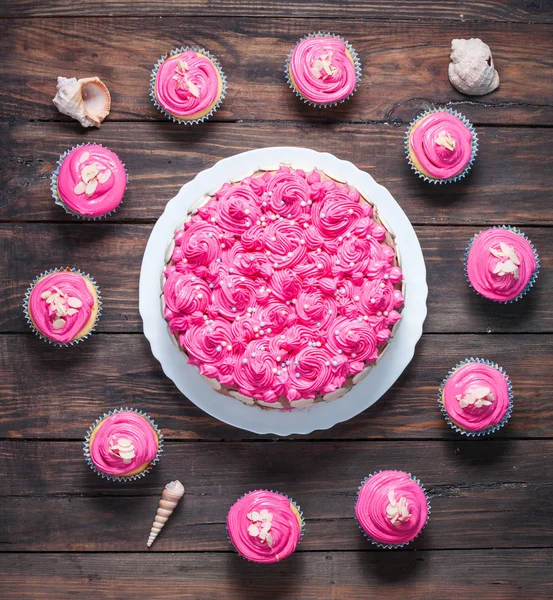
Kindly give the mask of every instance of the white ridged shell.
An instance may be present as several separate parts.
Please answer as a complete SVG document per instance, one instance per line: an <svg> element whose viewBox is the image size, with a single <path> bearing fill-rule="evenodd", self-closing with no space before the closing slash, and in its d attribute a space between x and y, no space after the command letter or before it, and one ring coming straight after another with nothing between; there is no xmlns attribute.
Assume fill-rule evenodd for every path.
<svg viewBox="0 0 553 600"><path fill-rule="evenodd" d="M97 77L79 79L73 78L66 78L59 76L57 83L57 92L52 101L60 112L67 115L80 122L83 127L98 127L109 113L111 105L111 99L109 91L103 82Z"/></svg>
<svg viewBox="0 0 553 600"><path fill-rule="evenodd" d="M483 41L477 38L466 39L453 39L451 45L452 51L450 57L452 62L449 64L448 73L450 81L455 88L462 93L469 95L485 95L496 89L500 85L499 76L494 66L491 50Z"/></svg>

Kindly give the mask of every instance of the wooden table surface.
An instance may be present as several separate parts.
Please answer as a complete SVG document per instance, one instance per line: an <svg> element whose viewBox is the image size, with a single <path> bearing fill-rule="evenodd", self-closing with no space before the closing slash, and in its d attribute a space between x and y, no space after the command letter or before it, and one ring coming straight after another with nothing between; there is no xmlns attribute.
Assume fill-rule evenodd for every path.
<svg viewBox="0 0 553 600"><path fill-rule="evenodd" d="M95 0L13 0L0 2L1 93L0 98L0 238L2 306L0 312L0 597L8 599L157 599L190 598L396 599L553 598L553 303L553 3L549 0L412 1L282 0ZM331 430L289 439L253 435L217 422L180 395L151 354L138 313L138 279L143 250L154 222L182 184L220 159L242 151L272 145L300 145L332 153L370 172L400 203L417 230L428 268L429 312L415 358L394 387L371 409ZM44 269L72 264L91 273L101 285L105 307L98 331L85 343L67 349L53 349L29 332L20 307L28 283ZM352 514L356 487L366 474L385 467L413 471L426 485L433 505L430 523L417 541L400 552L379 551L362 538ZM483 356L503 365L511 377L516 398L514 415L507 426L488 440L465 440L448 429L435 404L438 385L450 367L467 356ZM167 49L186 44L205 46L221 59L230 83L223 106L209 123L189 128L168 122L153 106L147 94L151 67ZM101 413L123 405L145 410L161 425L167 441L164 457L150 476L134 484L116 485L96 477L82 459L82 439L88 426ZM297 552L287 561L267 568L244 562L231 549L224 530L227 509L240 494L258 487L276 488L293 496L305 512L308 531ZM470 237L484 225L509 224L522 227L540 252L542 269L533 292L516 304L500 306L477 297L464 282L462 254ZM50 174L63 150L85 141L107 144L126 162L131 178L123 207L103 222L76 222L54 204L49 191ZM315 29L346 35L360 54L364 73L359 91L341 107L319 112L297 101L283 79L283 62L296 39ZM410 172L402 150L407 122L433 103L452 105L475 122L481 150L470 175L458 185L425 185ZM481 37L492 49L502 86L489 96L470 98L455 92L446 77L451 38ZM112 92L112 112L99 130L86 130L57 112L52 103L57 76L100 76ZM184 483L187 495L150 551L145 544L163 485L176 477Z"/></svg>

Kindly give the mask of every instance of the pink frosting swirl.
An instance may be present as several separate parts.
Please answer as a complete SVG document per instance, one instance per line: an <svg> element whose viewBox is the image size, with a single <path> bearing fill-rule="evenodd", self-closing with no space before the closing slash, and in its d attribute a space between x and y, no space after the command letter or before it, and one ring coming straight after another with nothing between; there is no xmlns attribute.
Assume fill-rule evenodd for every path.
<svg viewBox="0 0 553 600"><path fill-rule="evenodd" d="M146 418L134 412L126 410L108 416L103 419L92 435L90 446L90 456L97 469L104 473L117 476L123 476L144 470L157 455L159 445L159 441L156 431ZM121 459L118 443L120 439L128 440L132 445L134 456L129 459Z"/></svg>
<svg viewBox="0 0 553 600"><path fill-rule="evenodd" d="M230 539L237 552L247 560L258 563L272 563L281 561L291 555L295 550L300 541L302 530L299 520L299 515L291 505L291 501L282 494L261 490L255 490L242 497L230 508L227 518L227 528Z"/></svg>
<svg viewBox="0 0 553 600"><path fill-rule="evenodd" d="M460 118L446 111L438 111L425 116L413 127L409 140L410 147L425 173L436 179L448 179L461 173L467 166L471 160L473 135L470 129Z"/></svg>
<svg viewBox="0 0 553 600"><path fill-rule="evenodd" d="M415 538L425 526L428 515L428 503L423 489L408 473L390 470L385 470L372 475L360 488L355 508L356 518L368 537L377 542L387 545L396 546L406 544ZM406 506L409 517L392 522L395 511L389 508L392 497L397 505L401 498L405 499Z"/></svg>
<svg viewBox="0 0 553 600"><path fill-rule="evenodd" d="M399 286L402 278L401 270L395 265L395 250L387 244L386 229L374 219L372 207L353 188L338 183L315 171L308 174L282 166L278 171L244 179L238 184L224 184L174 236L175 245L170 262L164 273L165 318L190 360L205 375L248 397L288 409L295 400L318 398L348 384L348 379L376 360L383 345L389 340L392 325L397 322L403 299Z"/></svg>
<svg viewBox="0 0 553 600"><path fill-rule="evenodd" d="M51 340L61 343L68 343L81 337L83 331L87 326L91 317L93 308L97 305L97 301L87 284L87 280L84 276L74 272L66 271L62 271L49 274L39 280L33 287L29 297L28 308L30 318L40 333Z"/></svg>
<svg viewBox="0 0 553 600"><path fill-rule="evenodd" d="M318 104L332 104L345 99L354 91L357 79L355 67L351 56L347 50L343 41L337 38L321 37L308 37L297 44L293 50L290 60L289 72L293 85L304 98Z"/></svg>
<svg viewBox="0 0 553 600"><path fill-rule="evenodd" d="M155 81L155 95L161 107L173 116L188 119L205 114L213 108L219 99L222 91L222 81L217 68L209 58L192 50L187 51L166 59L159 67Z"/></svg>
<svg viewBox="0 0 553 600"><path fill-rule="evenodd" d="M473 432L482 431L501 423L508 411L511 403L508 380L504 374L496 367L480 362L473 361L459 367L448 377L442 392L442 399L446 412L453 423L465 430ZM484 402L478 402L478 396L481 396ZM484 394L488 389L489 393Z"/></svg>
<svg viewBox="0 0 553 600"><path fill-rule="evenodd" d="M466 267L469 280L473 288L480 294L492 300L500 302L506 302L518 297L525 289L537 270L537 263L532 246L526 238L512 230L500 228L490 228L479 233L472 242L469 250Z"/></svg>
<svg viewBox="0 0 553 600"><path fill-rule="evenodd" d="M83 216L98 217L109 213L119 206L125 193L127 182L127 175L123 164L115 153L99 145L90 144L75 148L69 152L62 162L57 179L57 189L60 200L71 210Z"/></svg>

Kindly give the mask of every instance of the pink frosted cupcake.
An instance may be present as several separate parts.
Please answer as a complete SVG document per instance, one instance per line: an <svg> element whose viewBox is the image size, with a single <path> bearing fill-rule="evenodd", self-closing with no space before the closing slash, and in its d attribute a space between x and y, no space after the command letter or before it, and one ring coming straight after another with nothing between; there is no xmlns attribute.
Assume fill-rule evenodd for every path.
<svg viewBox="0 0 553 600"><path fill-rule="evenodd" d="M291 52L287 60L285 72L287 80L290 86L303 101L320 108L333 106L344 101L352 95L356 89L361 76L361 68L357 54L349 42L333 34L323 33L311 33L298 42Z"/></svg>
<svg viewBox="0 0 553 600"><path fill-rule="evenodd" d="M64 346L74 344L88 337L96 326L101 310L100 292L93 278L75 269L67 268L59 268L39 275L27 290L23 305L25 317L29 325L41 339L58 346Z"/></svg>
<svg viewBox="0 0 553 600"><path fill-rule="evenodd" d="M235 549L242 557L249 561L259 563L272 563L281 561L291 555L295 550L303 534L304 526L303 516L300 509L293 501L283 494L265 490L255 490L244 495L230 508L227 518L227 527L229 538Z"/></svg>
<svg viewBox="0 0 553 600"><path fill-rule="evenodd" d="M417 537L426 524L430 510L430 505L423 488L418 480L409 473L393 470L384 470L370 476L364 480L359 488L355 508L355 514L361 528L369 540L380 547L391 549L399 548L406 545Z"/></svg>
<svg viewBox="0 0 553 600"><path fill-rule="evenodd" d="M130 481L144 476L160 458L163 448L163 437L158 427L145 413L126 408L121 408L110 412L97 419L89 429L85 439L84 452L88 465L100 476L107 479L121 481Z"/></svg>
<svg viewBox="0 0 553 600"><path fill-rule="evenodd" d="M513 398L510 380L504 370L496 364L481 358L470 358L458 364L448 375L442 384L438 396L439 405L449 425L456 431L464 435L471 437L489 434L503 427L511 416L513 405Z"/></svg>
<svg viewBox="0 0 553 600"><path fill-rule="evenodd" d="M482 296L496 302L505 303L516 301L527 293L536 281L539 271L539 259L535 248L524 234L517 229L509 227L495 227L479 232L470 242L465 255L465 269L468 282L475 291Z"/></svg>
<svg viewBox="0 0 553 600"><path fill-rule="evenodd" d="M467 174L471 167L477 153L478 145L477 136L471 123L459 113L451 109L444 108L430 110L417 117L410 125L405 138L405 145L407 158L412 169L426 181L434 183L448 183L459 180Z"/></svg>
<svg viewBox="0 0 553 600"><path fill-rule="evenodd" d="M68 213L80 218L95 219L111 214L122 202L127 187L127 174L124 165L114 152L98 144L84 144L68 151L60 157L58 168L52 174L51 190L56 203L64 208Z"/></svg>
<svg viewBox="0 0 553 600"><path fill-rule="evenodd" d="M150 92L150 96L156 107L171 120L185 124L196 124L209 118L217 109L224 98L226 91L226 79L219 63L209 52L203 49L194 47L187 47L172 50L161 58L155 66L152 73Z"/></svg>

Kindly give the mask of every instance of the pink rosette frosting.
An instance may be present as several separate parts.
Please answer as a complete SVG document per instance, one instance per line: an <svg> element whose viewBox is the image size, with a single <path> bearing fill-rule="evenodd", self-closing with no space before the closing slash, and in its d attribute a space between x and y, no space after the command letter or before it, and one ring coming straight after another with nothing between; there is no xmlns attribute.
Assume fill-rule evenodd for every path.
<svg viewBox="0 0 553 600"><path fill-rule="evenodd" d="M399 320L403 296L399 288L402 277L400 268L395 265L395 250L387 244L386 230L375 218L372 207L352 188L329 179L315 171L308 174L283 167L278 171L244 179L240 183L223 185L175 235L171 260L164 273L165 319L192 363L199 367L201 373L248 397L285 408L298 399L316 399L346 385L349 379L378 358L380 350L390 337L392 326Z"/></svg>
<svg viewBox="0 0 553 600"><path fill-rule="evenodd" d="M33 287L29 296L28 307L29 316L39 332L50 340L61 343L68 343L78 338L89 322L96 299L88 287L84 276L74 272L66 271L60 271L49 274L38 281Z"/></svg>
<svg viewBox="0 0 553 600"><path fill-rule="evenodd" d="M189 119L208 113L218 101L222 90L222 82L217 68L209 58L192 50L187 50L186 52L169 57L159 67L155 81L155 95L162 108L175 117Z"/></svg>
<svg viewBox="0 0 553 600"><path fill-rule="evenodd" d="M289 65L289 74L293 85L304 98L318 104L332 104L345 99L355 90L357 79L356 70L352 58L341 39L328 37L308 37L297 44L292 52Z"/></svg>
<svg viewBox="0 0 553 600"><path fill-rule="evenodd" d="M90 458L98 470L109 475L124 476L145 469L158 453L159 441L156 431L146 418L132 411L122 411L105 417L97 428L90 446ZM122 458L121 453L126 457ZM126 442L130 442L130 447ZM132 454L134 456L126 458Z"/></svg>
<svg viewBox="0 0 553 600"><path fill-rule="evenodd" d="M127 182L127 175L123 164L115 153L101 146L93 144L89 144L72 149L63 159L57 178L57 190L60 200L72 211L80 215L91 217L99 217L109 213L119 206L125 193Z"/></svg>
<svg viewBox="0 0 553 600"><path fill-rule="evenodd" d="M438 111L425 116L412 128L409 140L410 146L425 173L436 179L448 179L461 173L471 161L472 151L473 134L468 126L458 117L446 111Z"/></svg>
<svg viewBox="0 0 553 600"><path fill-rule="evenodd" d="M360 525L370 539L387 546L399 546L410 542L418 535L425 525L428 517L428 502L422 487L410 477L408 473L391 470L384 470L373 475L361 485L355 507L355 515Z"/></svg>
<svg viewBox="0 0 553 600"><path fill-rule="evenodd" d="M529 241L522 235L511 230L500 228L492 228L483 231L476 236L470 246L466 263L467 275L472 286L478 293L492 300L499 302L505 302L515 299L523 292L537 270L537 264L533 248Z"/></svg>
<svg viewBox="0 0 553 600"><path fill-rule="evenodd" d="M506 376L496 368L485 363L477 362L470 362L457 368L448 378L442 391L442 399L444 407L451 421L462 429L473 432L483 431L502 422L511 405L509 386Z"/></svg>
<svg viewBox="0 0 553 600"><path fill-rule="evenodd" d="M230 508L227 518L227 528L230 539L235 549L244 558L255 563L274 563L285 559L295 551L302 535L302 526L299 521L300 517L291 506L291 501L282 494L261 490L255 490L242 497Z"/></svg>

